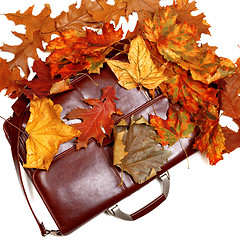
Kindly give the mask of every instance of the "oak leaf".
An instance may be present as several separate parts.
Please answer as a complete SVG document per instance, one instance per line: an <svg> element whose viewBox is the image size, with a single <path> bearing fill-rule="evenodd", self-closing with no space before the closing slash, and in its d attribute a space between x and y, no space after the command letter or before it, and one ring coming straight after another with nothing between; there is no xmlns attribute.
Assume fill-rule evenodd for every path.
<svg viewBox="0 0 240 240"><path fill-rule="evenodd" d="M57 34L55 23L55 19L50 18L51 10L50 5L46 3L44 8L40 14L35 16L32 13L34 6L29 7L24 13L20 13L20 11L19 11L15 13L10 13L5 15L8 19L13 21L17 25L25 25L26 27L26 33L25 35L27 39L31 42L33 42L35 38L34 34L36 31L40 34L43 41L48 42L51 40L51 36L53 33Z"/></svg>
<svg viewBox="0 0 240 240"><path fill-rule="evenodd" d="M42 98L42 99L31 101L30 106L30 110L31 114L26 127L26 130L29 136L26 142L26 147L27 153L26 164L22 165L26 168L34 168L48 170L52 161L53 157L57 154L60 144L71 140L76 137L80 136L80 131L77 130L67 125L61 120L60 115L62 108L60 105L55 105L51 100L46 98Z"/></svg>
<svg viewBox="0 0 240 240"><path fill-rule="evenodd" d="M118 0L114 2L116 3L112 5L108 4L107 3L105 0L96 0L96 1L101 7L101 9L97 10L92 10L88 11L93 17L96 21L104 23L107 23L111 21L112 20L114 21L117 26L121 17L121 16L125 16L126 9L126 5L125 0Z"/></svg>
<svg viewBox="0 0 240 240"><path fill-rule="evenodd" d="M199 128L200 129L200 133L195 139L195 143L193 147L199 150L203 153L206 153L208 158L211 165L214 165L224 158L223 157L222 154L224 153L226 149L225 142L225 138L223 133L222 128L219 123L218 108L217 108L210 103L209 104L209 105L198 114L194 119L196 124Z"/></svg>
<svg viewBox="0 0 240 240"><path fill-rule="evenodd" d="M125 1L127 4L127 9L126 14L127 16L133 13L133 12L137 12L139 14L144 11L154 12L158 9L159 5L159 0L134 0L136 1L130 0L125 0Z"/></svg>
<svg viewBox="0 0 240 240"><path fill-rule="evenodd" d="M158 134L158 136L156 140L161 143L162 146L168 145L171 146L173 145L182 138L189 138L191 133L195 130L195 125L191 119L191 117L189 113L183 108L182 108L178 110L171 106L168 108L167 119L165 120L155 115L150 115L150 122L153 127L154 127Z"/></svg>
<svg viewBox="0 0 240 240"><path fill-rule="evenodd" d="M67 114L64 118L71 120L75 119L79 119L83 121L83 122L71 125L82 132L81 136L76 140L76 147L78 150L82 148L86 148L90 139L93 138L101 145L105 137L110 135L114 126L115 122L112 118L113 113L118 115L119 111L116 107L114 100L118 100L116 97L116 92L114 88L108 86L102 89L103 93L100 100L96 99L85 99L84 102L93 107L89 109L84 109L78 108L74 109Z"/></svg>
<svg viewBox="0 0 240 240"><path fill-rule="evenodd" d="M136 119L132 118L130 126L117 125L114 130L117 131L116 136L120 138L120 142L115 142L114 149L114 155L118 154L120 150L122 157L123 158L119 157L118 162L113 163L122 169L120 170L127 172L133 177L134 181L140 184L146 181L150 178L157 174L156 172L160 171L162 166L164 165L168 158L171 154L171 152L160 148L158 142L154 140L157 135L156 133L143 117L140 119ZM123 150L123 145L125 147Z"/></svg>
<svg viewBox="0 0 240 240"><path fill-rule="evenodd" d="M118 79L118 83L123 87L129 90L138 87L144 87L148 89L153 89L157 88L159 84L168 79L163 73L166 68L163 64L160 68L157 68L151 58L150 53L142 37L138 35L138 37L134 39L131 43L128 55L129 63L116 60L107 60L106 59L107 63Z"/></svg>
<svg viewBox="0 0 240 240"><path fill-rule="evenodd" d="M83 33L84 29L82 28L87 26L97 28L95 27L100 27L100 24L94 20L90 14L88 12L89 10L93 10L97 11L97 10L101 9L101 7L96 1L94 2L87 0L82 0L80 8L75 7L78 4L73 4L69 6L69 8L68 12L63 12L57 17L56 18L56 26L57 30L61 32L66 30L73 29Z"/></svg>
<svg viewBox="0 0 240 240"><path fill-rule="evenodd" d="M33 42L31 42L24 34L16 33L18 32L13 32L14 35L18 37L23 41L20 45L12 46L5 44L0 48L1 50L13 53L15 55L14 59L7 63L11 71L13 69L16 67L21 67L26 76L27 76L31 73L30 72L28 64L28 58L33 58L33 59L38 61L39 57L37 53L37 48L38 48L43 51L44 50L42 46L42 40L39 36L39 32L36 31L34 34L35 37Z"/></svg>
<svg viewBox="0 0 240 240"><path fill-rule="evenodd" d="M24 87L25 86L23 82L25 80L21 77L20 72L21 71L17 68L15 68L11 71L8 66L7 61L1 58L0 59L0 92L4 89L6 89L6 95L8 95L12 98L14 98L18 97L21 93Z"/></svg>

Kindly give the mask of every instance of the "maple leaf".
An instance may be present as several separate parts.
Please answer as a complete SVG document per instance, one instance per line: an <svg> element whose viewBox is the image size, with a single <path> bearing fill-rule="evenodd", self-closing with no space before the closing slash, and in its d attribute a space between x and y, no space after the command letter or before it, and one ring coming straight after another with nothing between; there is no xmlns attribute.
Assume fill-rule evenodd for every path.
<svg viewBox="0 0 240 240"><path fill-rule="evenodd" d="M11 71L8 66L7 61L1 58L0 59L0 92L4 89L6 89L6 95L8 95L12 98L14 98L18 97L21 93L24 87L23 81L24 81L20 74L20 70L17 68L15 68Z"/></svg>
<svg viewBox="0 0 240 240"><path fill-rule="evenodd" d="M45 64L42 60L38 60L34 62L32 70L37 73L37 77L35 77L32 81L28 81L26 80L22 82L28 87L27 89L23 89L23 93L29 97L31 99L33 99L33 96L38 96L36 97L42 98L47 96L51 94L63 92L72 89L72 87L65 81L58 77L52 78L51 75L50 67Z"/></svg>
<svg viewBox="0 0 240 240"><path fill-rule="evenodd" d="M161 68L157 68L151 58L150 53L142 37L139 36L133 40L132 40L129 51L128 56L129 62L123 62L116 60L106 60L108 65L117 77L118 79L118 83L123 87L129 90L138 87L144 87L148 89L155 89L161 83L168 79L163 73L166 67L162 64Z"/></svg>
<svg viewBox="0 0 240 240"><path fill-rule="evenodd" d="M96 1L101 7L101 9L97 10L92 10L88 11L93 17L96 21L104 23L107 23L113 20L117 26L119 22L121 16L125 16L126 8L126 4L125 0L117 0L114 5L107 4L105 0L96 0Z"/></svg>
<svg viewBox="0 0 240 240"><path fill-rule="evenodd" d="M163 83L159 86L162 92L169 98L170 98L173 103L179 103L190 113L194 115L198 113L204 107L206 103L211 102L213 105L218 106L218 99L217 95L218 91L217 89L213 88L208 85L198 81L193 80L186 71L176 66L174 70L176 75L172 77Z"/></svg>
<svg viewBox="0 0 240 240"><path fill-rule="evenodd" d="M156 132L152 128L143 117L139 119L134 119L132 116L130 127L123 125L121 121L120 124L115 127L115 131L117 132L116 137L121 139L114 143L114 155L119 154L119 152L124 152L118 161L118 162L113 163L122 169L122 171L126 171L133 177L134 181L140 184L146 181L150 178L157 174L156 172L160 171L162 166L164 165L168 158L171 154L171 152L160 148L158 142L154 140L157 136Z"/></svg>
<svg viewBox="0 0 240 240"><path fill-rule="evenodd" d="M215 165L218 162L223 159L222 153L226 150L225 143L225 138L223 133L222 128L219 123L218 109L210 103L206 108L201 111L194 119L196 124L200 129L200 134L195 138L195 142L193 147L199 150L203 153L206 153L208 158L211 165Z"/></svg>
<svg viewBox="0 0 240 240"><path fill-rule="evenodd" d="M181 23L177 23L177 19L178 15L173 6L169 6L160 9L153 17L149 17L145 19L144 28L144 34L148 40L156 44L159 53L163 55L167 61L170 61L176 63L186 70L190 70L193 79L204 83L209 84L233 73L235 69L234 64L228 59L220 58L209 48L199 47L197 41L196 33L197 29L194 25L191 25L186 22Z"/></svg>
<svg viewBox="0 0 240 240"><path fill-rule="evenodd" d="M199 49L195 39L196 35L196 28L192 25L190 25L186 22L180 24L176 24L177 14L172 7L168 6L159 10L152 18L150 17L145 19L144 28L144 33L147 39L152 42L156 42L157 44L158 51L169 61L175 62L183 65L185 61L189 60L197 56Z"/></svg>
<svg viewBox="0 0 240 240"><path fill-rule="evenodd" d="M68 113L65 117L67 119L80 119L84 122L71 125L82 132L81 137L78 138L76 142L76 146L78 150L82 148L86 148L88 144L89 139L93 138L97 140L97 142L101 145L105 137L110 135L115 122L112 118L112 115L120 112L116 108L114 100L118 100L116 97L116 92L114 88L108 86L102 89L103 93L100 100L96 99L85 99L84 102L94 107L90 109L84 109L78 108L74 109Z"/></svg>
<svg viewBox="0 0 240 240"><path fill-rule="evenodd" d="M177 16L177 20L175 20L179 23L183 23L186 21L188 24L193 25L197 28L197 33L200 40L200 37L202 33L211 35L210 34L209 28L210 26L204 18L205 18L205 15L202 13L198 15L192 15L193 10L194 12L198 10L196 6L196 2L195 1L189 2L189 0L175 0L175 1L173 4L173 5L176 9Z"/></svg>
<svg viewBox="0 0 240 240"><path fill-rule="evenodd" d="M76 137L80 135L79 131L67 125L61 120L60 115L62 108L60 105L55 105L51 100L46 98L41 99L30 102L30 110L31 114L26 127L26 130L29 136L26 142L26 147L27 153L26 164L22 165L26 168L35 168L48 170L52 161L53 157L57 154L60 144L71 140Z"/></svg>
<svg viewBox="0 0 240 240"><path fill-rule="evenodd" d="M86 31L86 35L84 36L76 30L68 30L62 33L62 36L50 42L47 49L52 52L46 61L50 64L52 71L52 76L58 74L68 77L75 73L84 69L90 70L90 72L97 72L99 69L103 60L108 53L111 49L111 45L121 40L123 33L122 29L115 31L114 26L109 23L103 25L102 34L99 34L92 30L88 29ZM67 71L69 67L71 71ZM67 74L65 72L66 70Z"/></svg>
<svg viewBox="0 0 240 240"><path fill-rule="evenodd" d="M42 40L48 42L51 40L51 36L53 33L57 34L58 32L56 31L55 20L50 17L51 11L50 5L46 3L44 8L40 14L36 16L32 14L32 13L34 6L29 7L24 13L20 13L20 11L19 11L15 13L10 13L5 15L8 19L14 21L16 25L25 25L26 27L26 32L25 37L31 42L33 42L35 38L34 34L37 30L41 36Z"/></svg>
<svg viewBox="0 0 240 240"><path fill-rule="evenodd" d="M183 108L182 108L178 110L173 107L171 105L168 110L167 116L167 120L164 120L158 116L154 115L150 115L150 121L151 125L155 128L159 136L155 139L163 146L167 145L171 146L175 144L176 142L182 138L189 138L191 133L193 132L195 128L195 124L192 122L190 114Z"/></svg>
<svg viewBox="0 0 240 240"><path fill-rule="evenodd" d="M42 46L42 40L38 37L39 33L35 31L34 36L36 37L34 41L32 43L24 34L16 33L18 32L13 32L14 35L18 37L23 41L20 45L12 46L5 44L0 48L1 50L13 53L15 55L14 59L7 63L11 71L13 69L16 67L21 67L27 77L30 73L30 72L27 60L29 59L27 58L33 58L34 60L38 60L39 58L36 50L38 48L43 51L44 50Z"/></svg>

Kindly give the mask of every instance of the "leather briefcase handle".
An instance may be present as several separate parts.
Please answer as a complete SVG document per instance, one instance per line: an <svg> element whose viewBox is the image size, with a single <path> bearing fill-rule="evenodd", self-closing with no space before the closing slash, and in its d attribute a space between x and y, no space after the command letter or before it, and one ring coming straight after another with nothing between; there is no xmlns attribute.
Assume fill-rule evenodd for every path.
<svg viewBox="0 0 240 240"><path fill-rule="evenodd" d="M162 189L163 191L161 195L147 205L142 208L139 210L131 214L124 213L118 206L119 205L115 205L114 207L108 209L107 212L109 214L113 216L124 220L131 221L138 220L136 219L140 218L150 212L161 204L167 197L169 192L170 184L170 177L168 172L166 172L157 178L162 186Z"/></svg>

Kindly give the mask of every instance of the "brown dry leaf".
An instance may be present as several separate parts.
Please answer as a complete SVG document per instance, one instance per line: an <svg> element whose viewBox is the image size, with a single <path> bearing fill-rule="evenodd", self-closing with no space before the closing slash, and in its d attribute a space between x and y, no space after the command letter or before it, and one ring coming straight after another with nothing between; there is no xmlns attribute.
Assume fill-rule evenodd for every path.
<svg viewBox="0 0 240 240"><path fill-rule="evenodd" d="M56 19L56 28L61 32L66 30L73 29L82 32L84 26L95 27L93 28L100 27L100 24L94 20L90 14L89 15L88 11L97 11L101 9L101 6L95 1L93 2L89 0L82 0L80 8L75 7L78 4L73 4L69 6L69 8L68 12L62 12Z"/></svg>
<svg viewBox="0 0 240 240"><path fill-rule="evenodd" d="M189 2L189 0L175 0L174 5L173 5L176 9L177 14L178 14L177 18L177 22L183 23L187 20L188 24L193 25L197 28L197 33L200 40L200 37L202 33L211 35L209 30L210 26L204 18L205 18L205 15L202 13L198 15L192 15L192 12L197 11L196 3L195 1Z"/></svg>
<svg viewBox="0 0 240 240"><path fill-rule="evenodd" d="M60 115L62 108L60 105L55 105L51 100L46 98L41 99L30 102L30 110L31 114L26 127L26 130L29 135L29 137L26 142L26 147L27 153L26 164L22 165L26 168L34 168L48 170L52 161L53 157L57 154L60 144L71 140L76 137L80 136L80 131L77 130L67 125L61 120Z"/></svg>
<svg viewBox="0 0 240 240"><path fill-rule="evenodd" d="M141 184L146 181L151 177L156 176L156 172L160 171L162 166L163 166L171 154L168 150L161 149L156 140L154 140L157 136L156 132L152 128L143 117L135 120L133 116L128 130L126 125L125 127L121 125L115 127L118 137L120 133L121 134L120 138L122 138L122 143L117 142L117 145L114 146L114 155L118 154L119 151L122 152L123 145L125 146L124 153L122 153L122 159L118 159L117 166L121 168L122 171L126 171L133 177L134 181ZM120 130L116 129L120 126Z"/></svg>
<svg viewBox="0 0 240 240"><path fill-rule="evenodd" d="M24 13L20 13L20 11L13 13L6 14L6 17L10 20L14 21L16 25L25 25L26 27L26 33L25 35L27 39L31 42L33 42L35 38L34 34L37 30L41 36L42 40L48 42L51 40L51 36L53 33L57 34L55 23L55 20L50 17L51 11L50 5L49 4L45 4L45 6L41 13L35 17L32 13L34 6L29 7Z"/></svg>
<svg viewBox="0 0 240 240"><path fill-rule="evenodd" d="M113 20L117 26L119 22L121 16L125 16L126 9L126 5L125 0L117 0L114 5L106 4L108 3L104 0L96 0L96 1L101 7L101 9L97 10L92 10L88 11L93 17L96 21L104 23L107 23Z"/></svg>
<svg viewBox="0 0 240 240"><path fill-rule="evenodd" d="M0 48L1 50L13 53L15 56L13 60L7 63L11 71L13 69L16 67L21 67L27 77L30 73L30 72L27 60L29 59L27 58L33 58L34 60L38 60L39 58L36 50L38 48L43 51L44 50L42 46L42 40L39 36L39 32L35 32L34 36L35 36L34 40L32 43L24 34L16 33L18 32L13 32L15 36L19 37L23 42L19 45L16 46L12 46L5 44Z"/></svg>
<svg viewBox="0 0 240 240"><path fill-rule="evenodd" d="M14 98L18 97L21 93L24 87L24 84L21 84L21 83L24 79L21 77L19 68L15 68L11 71L8 66L7 61L1 58L0 59L0 92L4 89L6 89L6 95L8 95L12 98Z"/></svg>
<svg viewBox="0 0 240 240"><path fill-rule="evenodd" d="M138 14L142 12L143 11L155 12L159 7L159 0L125 0L126 4L127 2L127 7L126 16L127 16L133 13L133 12L137 12Z"/></svg>
<svg viewBox="0 0 240 240"><path fill-rule="evenodd" d="M142 37L139 36L133 40L132 40L129 51L128 56L129 62L123 62L115 60L106 60L108 65L117 77L120 85L125 88L129 90L138 87L144 87L148 89L154 89L158 87L163 81L167 80L167 77L163 74L166 68L163 64L160 68L157 68L151 58L150 53Z"/></svg>

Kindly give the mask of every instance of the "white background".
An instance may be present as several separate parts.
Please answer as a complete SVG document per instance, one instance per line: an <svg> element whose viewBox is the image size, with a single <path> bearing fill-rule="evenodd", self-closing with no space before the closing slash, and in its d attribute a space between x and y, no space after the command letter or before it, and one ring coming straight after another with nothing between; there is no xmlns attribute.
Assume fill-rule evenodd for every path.
<svg viewBox="0 0 240 240"><path fill-rule="evenodd" d="M239 172L240 168L239 149L229 155L225 155L224 160L212 168L199 153L189 158L190 169L188 169L186 160L170 170L171 180L170 193L167 200L158 208L146 216L134 222L125 222L103 214L100 215L64 239L97 239L113 240L134 239L145 240L150 238L171 240L180 239L190 240L205 239L229 239L233 240L240 239L239 227L240 221L240 176ZM0 168L0 239L18 239L33 240L42 239L22 193L16 176L9 145L1 128L0 133L0 149L1 153ZM210 45L218 46L218 55L229 58L234 61L240 56L240 51L238 44L240 45L240 17L238 0L221 1L217 0L197 0L197 5L201 12L205 13L207 21L211 24L211 37L204 37L203 42L208 41ZM44 3L49 3L53 9L53 18L63 10L67 11L69 5L75 2L74 0L1 0L0 13L6 13L15 12L19 10L24 11L30 6L36 3L35 14L40 13ZM11 33L12 30L22 30L21 26L15 28L13 22L8 22L4 16L0 14L0 47L3 43L14 44L19 43ZM132 209L140 199L144 199L146 195L151 195L149 190L151 186L151 192L157 192L149 198L154 198L159 193L158 185L152 184L148 188L148 192L140 193L133 200L129 199L121 206L125 209ZM0 115L7 118L12 114L11 107L13 102L1 92L0 97ZM36 200L34 200L34 206L40 219L44 222L47 228L55 228ZM1 57L10 59L12 55L0 54ZM53 236L47 239L55 239ZM0 120L1 126L4 121Z"/></svg>

